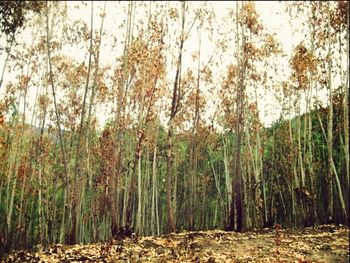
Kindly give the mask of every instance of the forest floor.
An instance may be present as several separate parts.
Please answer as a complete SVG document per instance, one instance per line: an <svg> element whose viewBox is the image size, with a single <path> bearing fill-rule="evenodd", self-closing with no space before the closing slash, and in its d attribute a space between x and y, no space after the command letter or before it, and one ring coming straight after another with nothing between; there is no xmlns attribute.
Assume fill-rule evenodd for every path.
<svg viewBox="0 0 350 263"><path fill-rule="evenodd" d="M58 244L45 247L39 245L32 250L16 250L6 255L1 262L207 262L211 263L218 262L322 262L349 262L349 227L329 225L324 225L316 228L306 228L302 230L288 229L265 229L258 231L241 233L216 230L208 231L187 232L151 237L137 237L114 240L102 243L71 245L64 245Z"/></svg>

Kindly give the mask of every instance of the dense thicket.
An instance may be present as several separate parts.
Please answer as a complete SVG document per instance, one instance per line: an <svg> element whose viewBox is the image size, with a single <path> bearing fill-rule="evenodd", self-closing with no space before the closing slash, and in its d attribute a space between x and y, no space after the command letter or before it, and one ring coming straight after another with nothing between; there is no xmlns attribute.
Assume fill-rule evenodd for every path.
<svg viewBox="0 0 350 263"><path fill-rule="evenodd" d="M196 65L188 69L184 67L184 46L193 27L199 32L211 29L207 24L213 17L211 9L201 6L191 17L187 2L176 3L174 8L156 6L136 31L133 18L138 3L128 2L121 36L123 49L113 65L104 65L100 58L104 34L105 4L98 24L94 19L94 2L90 3L91 19L88 25L78 20L70 24L66 21L67 4L54 2L45 4L28 22L33 34L33 40L6 51L5 67L10 67L17 74L0 88L3 92L0 103L0 243L2 249L58 242L66 243L95 242L108 239L121 227L128 226L141 235L156 235L171 231L210 229L216 228L242 231L280 224L287 227L300 227L332 222L345 224L349 223L349 204L348 63L348 2L318 2L287 5L292 20L294 12L305 15L305 39L295 46L289 60L290 74L286 80L276 79L276 60L283 55L280 44L261 24L254 3L237 2L230 14L232 29L217 49L207 62L201 52L201 37L199 33L198 52L192 57ZM268 128L261 123L258 93L262 89L275 93L282 108L281 117ZM63 54L64 46L77 47L87 53L83 62ZM213 61L229 53L229 67L220 69L222 75L215 75L216 67ZM100 129L97 125L103 106L110 110L109 119ZM177 36L173 36L168 26L169 20L178 24ZM209 97L214 97L217 107L210 110ZM233 42L233 48L226 49L229 41ZM171 67L169 54L174 56Z"/></svg>

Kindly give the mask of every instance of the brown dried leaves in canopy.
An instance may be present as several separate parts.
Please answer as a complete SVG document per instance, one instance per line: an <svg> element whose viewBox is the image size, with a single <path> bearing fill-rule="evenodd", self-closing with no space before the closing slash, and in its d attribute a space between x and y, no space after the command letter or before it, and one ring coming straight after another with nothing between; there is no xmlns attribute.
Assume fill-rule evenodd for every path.
<svg viewBox="0 0 350 263"><path fill-rule="evenodd" d="M220 91L220 95L222 103L222 108L225 115L225 119L226 125L230 126L228 127L233 127L235 120L234 108L235 104L235 87L238 87L238 85L239 69L237 65L230 64L227 68L227 71L225 79L223 81L222 88Z"/></svg>
<svg viewBox="0 0 350 263"><path fill-rule="evenodd" d="M163 57L161 53L161 47L157 46L153 48L141 39L137 39L130 44L128 62L132 70L135 80L133 88L132 95L133 99L140 99L140 96L145 96L146 100L152 98L157 87L156 83L158 79L164 75L165 69L164 61Z"/></svg>
<svg viewBox="0 0 350 263"><path fill-rule="evenodd" d="M347 24L347 9L349 8L348 3L348 1L337 1L336 4L335 11L330 13L331 17L331 24L333 28L334 28L336 32L340 32L343 30L342 29L346 28Z"/></svg>
<svg viewBox="0 0 350 263"><path fill-rule="evenodd" d="M258 19L259 17L255 7L255 3L253 2L249 2L245 4L244 4L240 12L240 14L239 16L241 20L241 23L245 24L248 28L253 34L258 34L263 28L262 24L258 21Z"/></svg>
<svg viewBox="0 0 350 263"><path fill-rule="evenodd" d="M307 88L308 82L308 73L311 72L315 72L317 68L317 64L316 59L314 54L305 47L304 43L300 43L295 49L294 55L291 60L292 69L293 71L292 78L296 80L298 85L297 88L299 90L303 90Z"/></svg>

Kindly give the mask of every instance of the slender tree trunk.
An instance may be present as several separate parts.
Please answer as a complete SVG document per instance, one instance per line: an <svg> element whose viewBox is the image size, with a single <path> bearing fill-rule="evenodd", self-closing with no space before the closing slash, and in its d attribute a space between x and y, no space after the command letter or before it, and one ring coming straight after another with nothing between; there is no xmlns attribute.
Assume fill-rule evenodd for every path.
<svg viewBox="0 0 350 263"><path fill-rule="evenodd" d="M156 177L156 158L157 152L156 154L157 148L155 143L154 147L153 152L152 178L152 192L151 211L151 217L150 221L151 227L151 235L155 235L156 231L155 230L155 211L156 209L155 204L156 194L155 196L156 191L155 187Z"/></svg>
<svg viewBox="0 0 350 263"><path fill-rule="evenodd" d="M244 111L244 98L245 96L244 87L245 68L246 64L244 50L240 50L245 46L245 42L244 30L242 26L241 31L242 41L241 45L238 44L239 40L237 40L237 50L239 55L237 56L238 62L239 75L238 84L238 91L236 97L236 102L237 110L235 128L235 169L235 180L232 181L232 189L236 189L235 190L232 195L231 211L229 228L232 230L234 229L234 211L233 200L235 200L236 209L237 213L237 226L236 230L240 233L243 229L243 209L242 194L241 190L242 186L241 155L241 146L242 136L244 128L244 117L243 119ZM238 1L236 7L236 22L238 27Z"/></svg>
<svg viewBox="0 0 350 263"><path fill-rule="evenodd" d="M127 25L126 27L125 42L123 57L122 79L117 83L116 113L114 122L115 138L116 149L113 155L113 177L116 181L116 191L115 195L118 196L118 183L123 151L122 143L122 129L120 121L125 110L126 105L127 83L128 81L126 73L129 71L129 65L128 60L129 54L128 45L130 44L132 35L132 22L133 18L134 2L130 1L128 4ZM124 192L122 217L122 224L125 225L127 221L127 191L125 190ZM116 212L118 207L118 203L114 206L112 206L112 229L117 227L117 217ZM128 178L125 178L125 189L129 189L128 188Z"/></svg>
<svg viewBox="0 0 350 263"><path fill-rule="evenodd" d="M231 209L230 224L230 228L233 229L234 225L234 214L232 214L232 211L234 211L233 203L233 199L235 202L237 213L237 232L241 232L243 228L243 208L241 188L242 187L241 180L242 182L241 163L241 148L242 124L242 113L239 113L239 123L236 124L235 135L236 133L235 148L236 153L235 158L235 179L231 189L235 189L235 197L233 194L232 199ZM239 111L243 110L241 108ZM240 88L243 89L243 87Z"/></svg>
<svg viewBox="0 0 350 263"><path fill-rule="evenodd" d="M14 39L11 39L10 44L10 46L5 48L6 54L6 56L2 70L0 81L0 91L1 89L4 77L5 70L9 59L10 54L14 41Z"/></svg>
<svg viewBox="0 0 350 263"><path fill-rule="evenodd" d="M200 84L200 60L201 52L200 54L201 42L201 36L199 30L199 38L198 57L197 80L196 90L195 105L195 112L193 120L192 134L191 143L191 157L190 161L191 171L190 185L191 185L190 196L190 200L189 223L189 230L195 230L196 206L197 208L196 199L196 186L195 184L197 176L198 157L197 142L197 136L199 121L199 106Z"/></svg>
<svg viewBox="0 0 350 263"><path fill-rule="evenodd" d="M175 76L174 85L173 89L172 102L170 114L170 118L168 123L167 144L166 169L166 175L167 173L166 182L166 198L168 217L168 232L175 232L174 210L172 197L173 193L172 185L174 181L173 166L173 154L172 150L173 146L174 126L174 119L177 113L180 101L179 94L180 94L181 78L182 53L183 49L184 39L185 14L185 10L186 2L182 2L182 25L180 45L179 51L177 68Z"/></svg>
<svg viewBox="0 0 350 263"><path fill-rule="evenodd" d="M213 155L211 147L209 145L209 153L210 163L214 178L216 188L217 192L216 197L216 203L214 217L212 225L215 227L219 227L218 222L218 210L222 211L221 210L221 195L220 184L220 180L219 176L216 171L214 165Z"/></svg>
<svg viewBox="0 0 350 263"><path fill-rule="evenodd" d="M255 204L257 212L257 222L259 222L258 226L259 225L261 226L263 221L262 216L261 210L262 204L260 204L261 196L261 191L260 189L261 181L265 181L263 174L263 152L261 142L260 128L259 126L255 128L257 129L256 135L256 139L255 160L255 173L254 171L255 177L255 199ZM256 110L257 110L255 118L259 119L258 104L257 91L255 88L255 98ZM266 202L266 197L264 193L263 198L263 202Z"/></svg>
<svg viewBox="0 0 350 263"><path fill-rule="evenodd" d="M289 118L288 122L289 132L289 139L291 152L290 155L291 167L291 171L293 175L291 186L291 192L292 212L292 219L293 223L296 223L297 217L297 210L294 192L294 189L298 188L300 184L297 175L295 158L296 160L295 152L295 148L294 144L293 133L291 117L291 103L292 97L290 97L289 100Z"/></svg>
<svg viewBox="0 0 350 263"><path fill-rule="evenodd" d="M333 189L332 185L333 181L332 179L334 175L333 172L332 166L333 144L333 93L331 79L332 78L331 73L331 62L329 59L328 64L328 81L329 95L328 99L329 105L328 122L327 127L327 139L328 161L328 174L327 178L328 192L327 190L328 195L328 199L327 214L328 220L333 221ZM328 20L328 55L330 55L331 49L331 37L330 17L329 2L328 4L328 15L329 13Z"/></svg>
<svg viewBox="0 0 350 263"><path fill-rule="evenodd" d="M233 191L232 185L233 185L234 178L231 178L230 174L229 159L228 161L227 151L227 147L226 138L223 138L223 159L224 165L225 183L226 187L227 199L228 213L230 213L230 210L234 201L235 200L231 198L234 196Z"/></svg>
<svg viewBox="0 0 350 263"><path fill-rule="evenodd" d="M25 129L26 110L28 85L28 81L23 88L24 89L23 94L23 109L21 127L19 134L19 143L15 147L15 153L14 164L11 163L11 153L9 156L9 172L7 186L7 195L6 225L5 241L7 246L11 247L14 240L10 240L9 237L12 233L12 220L14 204L14 201L17 184L19 167L21 163L21 157L20 150L22 149ZM12 176L13 173L13 179L12 184L11 195L9 195L10 184ZM29 77L29 64L28 64L26 76ZM20 104L20 97L18 101L18 107Z"/></svg>
<svg viewBox="0 0 350 263"><path fill-rule="evenodd" d="M67 203L70 204L69 191L70 186L69 182L68 171L67 167L65 150L64 143L61 126L60 121L60 116L58 110L57 102L56 97L56 92L53 80L53 76L51 60L50 40L49 27L49 4L47 1L46 6L46 22L47 40L46 38L47 44L47 53L49 68L49 81L51 85L54 102L55 111L56 119L56 124L58 129L60 146L63 161L65 181L65 188L63 208L62 222L61 235L60 242L62 243L64 238L65 226L66 222L65 221L65 215ZM71 213L71 209L69 209L69 213Z"/></svg>
<svg viewBox="0 0 350 263"><path fill-rule="evenodd" d="M84 124L86 111L86 103L88 92L90 79L90 75L92 62L92 52L93 45L92 47L93 35L93 2L91 2L91 13L90 17L91 21L90 26L91 26L90 33L90 42L88 64L87 78L86 80L82 104L81 109L81 115L78 135L75 153L74 181L73 188L73 193L72 200L73 198L72 210L73 208L72 214L73 212L72 224L73 224L70 235L70 243L74 244L81 241L78 239L80 229L79 214L79 208L81 203L83 202L81 194L83 190L78 188L79 184L78 175L81 153L80 150L85 148L81 146L81 142L82 138L85 134L85 128ZM80 185L81 188L85 187L84 185Z"/></svg>
<svg viewBox="0 0 350 263"><path fill-rule="evenodd" d="M331 56L331 43L330 8L330 3L328 3L328 56L328 76L329 98L329 110L327 130L327 138L328 160L328 170L329 182L330 186L329 193L330 203L328 204L327 215L329 219L333 220L333 200L332 202L333 194L331 190L332 188L333 177L335 180L336 186L338 191L338 195L341 208L341 214L344 220L347 220L347 215L341 186L337 171L334 163L333 154L333 98L332 75L331 71L332 67L332 62L330 58Z"/></svg>
<svg viewBox="0 0 350 263"><path fill-rule="evenodd" d="M138 161L138 176L137 180L138 184L138 202L136 220L136 228L135 226L136 232L141 234L143 230L142 227L141 223L143 215L142 214L142 179L141 160L141 156L139 156Z"/></svg>
<svg viewBox="0 0 350 263"><path fill-rule="evenodd" d="M347 14L347 18L346 39L347 40L346 47L346 57L347 63L346 78L345 85L344 89L343 110L343 121L344 137L344 141L345 141L343 146L345 157L346 173L346 177L347 195L349 195L350 193L350 189L349 172L350 168L349 147L350 143L349 142L349 4L348 2ZM340 59L342 62L341 40L341 36L339 36L340 54ZM348 197L347 211L348 215L347 221L349 224L349 199Z"/></svg>
<svg viewBox="0 0 350 263"><path fill-rule="evenodd" d="M315 177L314 168L313 161L314 163L313 156L313 146L312 135L313 127L312 122L311 101L314 88L314 76L313 72L310 72L309 76L309 95L307 103L309 111L309 114L307 114L308 127L307 140L308 149L307 150L307 160L309 172L309 176L311 196L311 209L310 214L311 224L315 224L317 219L317 215L316 192L317 187L316 183L317 181ZM311 49L312 55L315 51L315 29L314 24L312 24Z"/></svg>

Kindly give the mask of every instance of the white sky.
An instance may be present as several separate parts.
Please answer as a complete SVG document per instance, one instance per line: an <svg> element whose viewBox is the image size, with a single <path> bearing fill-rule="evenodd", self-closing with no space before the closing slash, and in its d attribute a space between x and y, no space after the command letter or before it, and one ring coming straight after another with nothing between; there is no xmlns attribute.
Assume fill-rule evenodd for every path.
<svg viewBox="0 0 350 263"><path fill-rule="evenodd" d="M288 23L288 17L283 10L283 4L276 1L257 1L256 4L257 11L264 26L271 33L276 33L277 40L279 40L286 55L284 58L278 61L279 67L277 79L285 79L289 74L289 60L292 49L302 38L301 34L297 30L301 28L301 19L298 18L293 21L293 26ZM104 27L107 35L103 36L100 57L101 65L113 64L116 58L122 51L121 47L122 35L125 30L121 25L126 18L126 8L129 2L120 2L113 1L107 2L105 23ZM281 108L272 94L273 93L261 89L262 98L258 101L261 121L266 125L269 125L280 116ZM227 16L229 8L235 7L236 2L222 1L224 2L208 2L207 5L213 7L216 15L217 24L210 25L215 28L219 27L223 32L234 26L222 22L223 18ZM193 62L191 54L198 50L198 36L196 26L194 26L191 32L191 37L185 43L185 50L183 58L183 68L192 67L195 72L197 68L197 62ZM81 7L80 2L67 2L69 14L68 20L83 19L90 28L90 2L85 2L85 7ZM215 43L210 41L205 32L202 35L201 55L202 67L209 59L215 50ZM105 3L101 1L94 1L94 27L97 31L100 26L101 20L100 14ZM75 50L65 50L66 53L73 57L78 61L84 61L87 65L87 50ZM224 76L227 64L235 62L229 59L219 61L220 65L213 74L218 78ZM145 17L145 13L149 6L149 2L144 2L145 8L136 7L135 22ZM108 117L109 108L100 108L97 113L101 125ZM2 97L7 81L13 79L15 73L5 72L5 76L3 85L0 91L0 98ZM180 2L159 2L150 4L153 11L156 5L162 5L165 7L169 5L180 7ZM189 6L190 10L203 6L204 2L189 2ZM23 39L28 42L31 33L28 31L22 34ZM112 44L115 38L119 45L119 49L113 48ZM4 54L1 54L0 69L2 69L4 61ZM172 80L174 75L173 71L169 71L169 79ZM193 16L187 16L188 24L193 20ZM73 8L79 4L79 9ZM175 25L175 30L180 27ZM137 5L142 4L137 1Z"/></svg>

